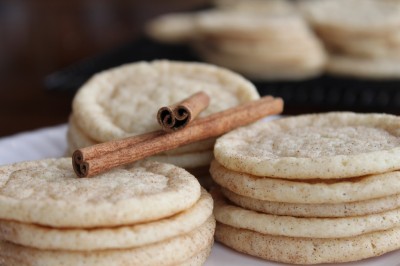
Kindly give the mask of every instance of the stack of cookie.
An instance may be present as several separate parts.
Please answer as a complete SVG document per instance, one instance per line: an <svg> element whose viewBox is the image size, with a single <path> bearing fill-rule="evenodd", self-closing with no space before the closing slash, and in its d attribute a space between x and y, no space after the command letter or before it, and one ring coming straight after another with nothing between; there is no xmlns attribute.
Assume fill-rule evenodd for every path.
<svg viewBox="0 0 400 266"><path fill-rule="evenodd" d="M288 7L286 11L283 7L278 11L267 11L270 7L258 8L258 12L251 8L251 3L247 3L245 10L241 10L241 6L223 9L216 9L190 14L172 14L163 16L149 23L146 30L150 36L159 41L171 43L176 42L189 42L195 51L204 61L231 69L244 75L254 80L292 80L303 79L318 75L324 70L326 59L325 51L320 43L301 16L297 15L295 11ZM262 1L257 3L262 6Z"/></svg>
<svg viewBox="0 0 400 266"><path fill-rule="evenodd" d="M331 56L327 65L327 71L334 74L348 75L357 77L376 78L395 78L400 77L400 1L394 0L329 0L315 1L311 0L300 2L300 9L305 15L332 55Z"/></svg>
<svg viewBox="0 0 400 266"><path fill-rule="evenodd" d="M72 169L70 158L63 158L19 163L0 167L0 264L9 266L32 265L50 266L69 265L202 265L209 254L213 241L215 222L212 213L213 204L211 196L201 188L197 180L185 170L172 165L153 162L142 162L128 168L119 168L92 178L82 179L76 177Z"/></svg>
<svg viewBox="0 0 400 266"><path fill-rule="evenodd" d="M79 89L73 101L73 111L69 121L68 140L68 155L72 154L74 150L99 143L141 134L161 129L157 121L156 115L159 108L176 103L200 91L206 92L210 98L210 105L199 115L202 117L259 98L259 94L253 84L237 74L222 68L202 63L190 63L165 61L141 62L125 65L97 74ZM208 175L208 169L213 156L212 148L216 139L212 139L191 144L154 156L150 159L170 163L185 168L197 176Z"/></svg>
<svg viewBox="0 0 400 266"><path fill-rule="evenodd" d="M321 44L308 27L301 17L293 13L278 15L269 15L247 12L234 12L210 11L206 13L197 14L196 21L199 33L198 41L194 44L194 48L205 61L237 71L254 80L302 79L318 75L322 72L325 65L325 54Z"/></svg>
<svg viewBox="0 0 400 266"><path fill-rule="evenodd" d="M269 260L299 264L310 264L353 261L375 256L400 248L400 170L400 118L392 115L376 114L359 114L345 112L313 115L306 115L259 123L230 132L217 140L214 151L216 159L211 166L212 177L221 187L221 192L215 194L216 198L214 213L217 219L216 240L239 251Z"/></svg>
<svg viewBox="0 0 400 266"><path fill-rule="evenodd" d="M199 39L200 32L197 26L197 15L206 15L210 10L211 13L220 12L235 12L239 13L238 15L245 13L256 14L259 16L264 16L287 15L297 12L292 2L285 0L214 0L213 4L215 8L199 12L192 12L170 13L159 16L147 23L145 27L146 34L153 39L159 42L172 44L183 43L199 42L201 38Z"/></svg>

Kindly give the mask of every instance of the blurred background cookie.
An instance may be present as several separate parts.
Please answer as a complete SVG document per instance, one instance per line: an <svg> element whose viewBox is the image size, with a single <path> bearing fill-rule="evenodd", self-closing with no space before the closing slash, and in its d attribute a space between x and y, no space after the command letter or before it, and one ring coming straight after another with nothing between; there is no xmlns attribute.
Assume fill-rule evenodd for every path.
<svg viewBox="0 0 400 266"><path fill-rule="evenodd" d="M299 2L300 9L332 55L328 63L327 71L332 74L343 75L366 78L398 78L400 74L399 68L400 64L400 2L395 0L386 0L382 1L370 0L365 1L361 0L339 1L333 0L311 1L305 0Z"/></svg>
<svg viewBox="0 0 400 266"><path fill-rule="evenodd" d="M185 42L192 46L195 52L205 61L234 70L254 80L299 80L317 76L323 72L326 58L324 49L302 18L288 2L282 1L251 1L247 2L235 1L230 4L222 2L216 4L222 8L206 11L176 15L172 14L167 17L159 18L149 24L148 33L151 37L159 41ZM170 33L162 29L167 27L168 21L177 21L181 19L185 19L185 27L190 30L184 30L178 27L169 27ZM169 39L164 35L170 35Z"/></svg>

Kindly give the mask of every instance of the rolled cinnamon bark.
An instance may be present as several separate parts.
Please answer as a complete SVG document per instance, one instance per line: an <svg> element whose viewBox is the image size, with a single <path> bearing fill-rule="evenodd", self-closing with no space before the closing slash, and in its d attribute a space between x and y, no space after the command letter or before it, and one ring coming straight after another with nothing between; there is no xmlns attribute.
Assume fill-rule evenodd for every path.
<svg viewBox="0 0 400 266"><path fill-rule="evenodd" d="M170 132L175 131L183 128L188 125L191 121L197 117L199 113L208 107L210 100L209 96L204 92L199 92L195 94L176 104L169 106L162 107L158 110L157 117L158 122L162 127L163 131Z"/></svg>
<svg viewBox="0 0 400 266"><path fill-rule="evenodd" d="M118 166L130 163L161 152L177 148L187 144L213 137L219 136L238 127L247 125L269 115L278 114L283 111L283 100L280 98L274 98L270 96L265 96L256 101L252 101L242 105L213 114L203 118L197 119L184 129L168 133L161 130L123 139L98 144L77 150L73 153L72 162L76 174L80 177L90 177Z"/></svg>

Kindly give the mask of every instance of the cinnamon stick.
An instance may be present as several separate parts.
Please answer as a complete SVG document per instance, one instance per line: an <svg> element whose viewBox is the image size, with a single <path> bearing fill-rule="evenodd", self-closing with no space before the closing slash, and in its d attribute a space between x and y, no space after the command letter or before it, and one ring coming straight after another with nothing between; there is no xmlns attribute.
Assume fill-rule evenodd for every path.
<svg viewBox="0 0 400 266"><path fill-rule="evenodd" d="M242 105L216 113L206 117L197 119L184 129L168 133L162 130L152 132L141 135L103 143L77 150L73 154L72 162L76 174L80 177L90 177L118 166L130 163L161 152L177 148L190 143L221 135L238 127L247 125L260 119L266 116L280 113L283 109L283 100L280 98L274 98L270 96L265 96L258 100L246 103Z"/></svg>
<svg viewBox="0 0 400 266"><path fill-rule="evenodd" d="M209 96L204 92L198 92L191 96L176 104L169 106L162 107L158 110L157 117L157 122L161 125L163 130L167 132L175 131L183 128L189 124L192 120L196 118L199 113L208 107L210 100Z"/></svg>

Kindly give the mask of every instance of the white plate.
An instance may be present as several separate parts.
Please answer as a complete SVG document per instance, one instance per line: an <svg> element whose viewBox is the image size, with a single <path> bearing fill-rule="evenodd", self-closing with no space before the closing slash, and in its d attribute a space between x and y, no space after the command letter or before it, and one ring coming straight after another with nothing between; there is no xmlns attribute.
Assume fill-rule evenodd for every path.
<svg viewBox="0 0 400 266"><path fill-rule="evenodd" d="M55 127L45 128L8 137L0 138L0 165L21 161L53 157L62 157L66 149L66 135L67 125L61 125ZM236 266L271 266L288 265L265 261L236 252L217 243L213 247L211 255L204 266L219 266L223 265ZM395 251L376 258L369 259L351 263L341 264L335 264L336 265L363 266L400 266L400 251ZM334 264L324 264L326 266Z"/></svg>

